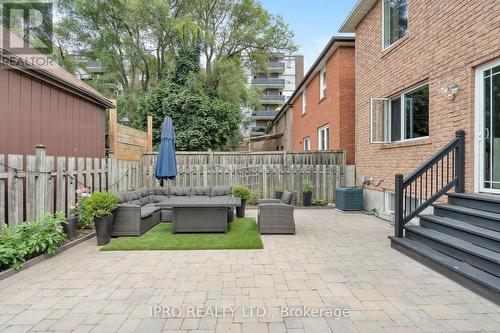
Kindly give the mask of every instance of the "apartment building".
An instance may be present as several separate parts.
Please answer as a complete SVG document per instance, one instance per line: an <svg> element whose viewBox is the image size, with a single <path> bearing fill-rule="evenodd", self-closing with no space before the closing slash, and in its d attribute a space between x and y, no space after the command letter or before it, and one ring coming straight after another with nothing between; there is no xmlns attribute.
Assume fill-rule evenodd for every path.
<svg viewBox="0 0 500 333"><path fill-rule="evenodd" d="M298 151L305 150L331 150L342 149L346 151L346 159L348 164L354 164L355 160L354 129L354 104L355 100L354 91L355 86L354 79L354 52L355 38L351 36L334 36L330 40L280 111L272 123L268 131L268 135L276 135L283 132L283 136L275 140L276 149L284 148L290 150Z"/></svg>
<svg viewBox="0 0 500 333"><path fill-rule="evenodd" d="M245 120L243 126L243 131L246 137L257 136L263 135L267 127L277 114L277 112L283 104L292 94L295 89L297 83L301 81L304 71L303 56L297 55L284 55L278 54L270 58L267 64L267 68L256 70L246 66L245 69L248 84L253 87L257 87L262 90L261 103L262 107L258 110L254 110L247 108L242 109Z"/></svg>

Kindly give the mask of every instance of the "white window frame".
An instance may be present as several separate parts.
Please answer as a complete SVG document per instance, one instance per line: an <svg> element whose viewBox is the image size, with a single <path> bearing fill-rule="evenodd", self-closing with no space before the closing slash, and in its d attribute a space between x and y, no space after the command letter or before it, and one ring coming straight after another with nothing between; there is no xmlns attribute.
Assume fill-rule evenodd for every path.
<svg viewBox="0 0 500 333"><path fill-rule="evenodd" d="M304 151L310 151L311 149L311 141L309 136L303 139Z"/></svg>
<svg viewBox="0 0 500 333"><path fill-rule="evenodd" d="M386 50L397 44L400 41L407 35L408 35L409 29L409 7L408 0L406 0L407 4L407 26L405 35L401 37L397 40L390 44L386 46L385 43L385 8L384 3L385 5L385 0L381 0L382 10L382 50Z"/></svg>
<svg viewBox="0 0 500 333"><path fill-rule="evenodd" d="M407 89L400 93L394 95L388 98L371 98L370 103L370 143L378 144L382 143L383 144L405 142L413 141L417 140L428 139L429 135L421 137L406 139L406 129L405 122L406 118L405 105L405 95L415 90L417 90L429 84L428 80L426 82L413 86ZM384 114L386 121L384 131L384 141L373 141L373 105L375 101L386 101L386 107L384 110ZM401 108L400 127L401 131L400 136L400 140L396 141L391 141L392 134L391 131L392 126L391 119L390 115L391 115L392 100L400 97ZM429 100L430 98L430 89L429 91ZM428 111L430 116L430 108Z"/></svg>
<svg viewBox="0 0 500 333"><path fill-rule="evenodd" d="M302 93L302 115L304 115L307 111L307 94L305 88L304 91Z"/></svg>
<svg viewBox="0 0 500 333"><path fill-rule="evenodd" d="M327 87L326 78L327 73L326 70L326 65L324 65L321 70L320 73L320 100L326 97L326 91Z"/></svg>
<svg viewBox="0 0 500 333"><path fill-rule="evenodd" d="M391 211L390 206L392 205L393 207L394 208L395 204L395 195L394 191L384 190L384 211L389 214L394 213L394 209L393 209Z"/></svg>
<svg viewBox="0 0 500 333"><path fill-rule="evenodd" d="M318 150L329 150L329 142L330 130L329 132L330 125L325 125L325 126L318 128ZM326 130L328 130L328 136L326 142L327 148L323 147L322 142L322 133Z"/></svg>
<svg viewBox="0 0 500 333"><path fill-rule="evenodd" d="M384 143L388 143L388 141L390 137L388 134L389 133L387 129L390 128L390 116L389 118L390 110L390 99L388 98L371 98L370 101L370 143L377 144ZM382 141L377 141L373 140L373 119L374 115L373 114L373 110L374 102L378 102L376 101L383 101L385 105L384 110L384 114L385 122L383 126L384 126L384 140Z"/></svg>

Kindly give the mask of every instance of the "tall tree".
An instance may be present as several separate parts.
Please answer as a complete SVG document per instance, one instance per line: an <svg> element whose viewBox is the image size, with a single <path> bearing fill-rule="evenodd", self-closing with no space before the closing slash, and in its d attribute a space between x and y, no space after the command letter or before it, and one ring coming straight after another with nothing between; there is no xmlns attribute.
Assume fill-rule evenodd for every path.
<svg viewBox="0 0 500 333"><path fill-rule="evenodd" d="M217 93L202 79L199 67L200 48L195 42L194 45L182 45L176 53L175 65L156 86L147 93L138 101L137 114L134 120L137 126L144 127L146 116L152 114L154 123L160 124L165 116L170 116L173 121L176 133L176 147L180 150L203 151L210 149L221 149L227 147L238 133L241 116L239 108L217 97ZM160 141L161 135L159 125L153 129L153 140L156 146Z"/></svg>
<svg viewBox="0 0 500 333"><path fill-rule="evenodd" d="M214 62L237 56L246 58L252 61L258 61L270 53L275 52L292 52L297 48L293 42L293 35L288 26L280 16L270 15L257 0L193 0L195 4L193 8L194 18L202 33L202 49L207 72L211 73Z"/></svg>

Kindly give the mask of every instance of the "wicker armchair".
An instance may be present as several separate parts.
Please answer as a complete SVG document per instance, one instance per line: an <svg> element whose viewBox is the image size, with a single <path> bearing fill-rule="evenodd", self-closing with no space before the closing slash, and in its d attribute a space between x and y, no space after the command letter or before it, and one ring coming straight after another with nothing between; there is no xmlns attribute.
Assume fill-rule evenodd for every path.
<svg viewBox="0 0 500 333"><path fill-rule="evenodd" d="M285 191L283 195L282 199L265 199L259 201L258 220L258 226L260 234L295 234L294 210L294 206L296 202L297 195L293 192L289 192Z"/></svg>

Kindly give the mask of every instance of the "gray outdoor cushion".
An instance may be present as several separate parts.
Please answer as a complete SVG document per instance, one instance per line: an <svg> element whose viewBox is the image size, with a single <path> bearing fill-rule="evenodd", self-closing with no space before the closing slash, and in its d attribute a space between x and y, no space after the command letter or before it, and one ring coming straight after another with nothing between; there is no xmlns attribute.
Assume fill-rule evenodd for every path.
<svg viewBox="0 0 500 333"><path fill-rule="evenodd" d="M148 193L149 191L149 195L153 195L158 196L158 195L163 196L168 196L170 191L169 192L169 187L150 187Z"/></svg>
<svg viewBox="0 0 500 333"><path fill-rule="evenodd" d="M156 212L160 210L161 208L158 207L154 204L148 204L141 207L141 218L143 218L147 217Z"/></svg>
<svg viewBox="0 0 500 333"><path fill-rule="evenodd" d="M220 196L231 195L231 187L229 186L212 186L211 188L210 195L211 197Z"/></svg>
<svg viewBox="0 0 500 333"><path fill-rule="evenodd" d="M134 191L127 191L119 193L119 203L126 203L135 200L139 198L138 194Z"/></svg>
<svg viewBox="0 0 500 333"><path fill-rule="evenodd" d="M127 202L129 204L138 206L142 206L144 205L142 199L141 201L142 197L141 199L134 200Z"/></svg>
<svg viewBox="0 0 500 333"><path fill-rule="evenodd" d="M196 196L209 196L210 194L211 187L193 186L191 189L191 195Z"/></svg>
<svg viewBox="0 0 500 333"><path fill-rule="evenodd" d="M290 205L293 198L293 193L289 191L284 191L282 197L281 196L281 201L286 204Z"/></svg>
<svg viewBox="0 0 500 333"><path fill-rule="evenodd" d="M153 198L153 202L156 203L162 202L163 201L169 198L167 197L169 196L161 195L152 195L154 196L149 196Z"/></svg>
<svg viewBox="0 0 500 333"><path fill-rule="evenodd" d="M296 192L292 192L292 198L290 202L290 205L296 206L297 202L297 194Z"/></svg>
<svg viewBox="0 0 500 333"><path fill-rule="evenodd" d="M139 195L142 199L143 198L149 195L149 189L146 187L138 189L136 191Z"/></svg>
<svg viewBox="0 0 500 333"><path fill-rule="evenodd" d="M191 194L191 187L187 187L175 186L174 187L170 187L170 195L173 196L190 196Z"/></svg>

